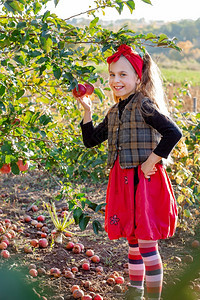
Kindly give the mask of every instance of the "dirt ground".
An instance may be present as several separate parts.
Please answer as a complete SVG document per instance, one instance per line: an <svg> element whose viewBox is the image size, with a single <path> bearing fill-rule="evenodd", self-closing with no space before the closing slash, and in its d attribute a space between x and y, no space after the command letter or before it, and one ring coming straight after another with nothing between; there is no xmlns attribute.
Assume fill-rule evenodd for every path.
<svg viewBox="0 0 200 300"><path fill-rule="evenodd" d="M83 233L78 226L73 225L69 228L73 233L73 237L65 237L62 245L51 243L51 231L54 227L41 201L49 201L58 190L58 186L40 171L31 171L26 174L15 176L11 174L7 175L1 175L0 180L0 225L5 226L6 219L10 219L11 223L17 225L16 236L10 240L10 244L7 249L10 253L10 259L0 258L0 292L6 289L10 291L5 298L0 294L0 299L12 300L24 300L15 292L14 283L19 278L15 274L20 274L25 282L25 286L34 291L33 299L27 295L26 300L37 299L59 300L66 299L73 299L71 289L72 285L79 285L85 294L100 294L104 300L123 299L123 295L128 282L127 267L127 259L128 247L125 239L110 241L103 230L99 235L95 235L90 225ZM184 229L178 229L174 237L167 240L159 241L160 252L163 260L164 272L164 278L163 299L186 300L196 300L200 299L200 247L194 248L190 244L195 240L200 240L199 214L195 207L194 214L194 218L190 220L189 226ZM30 239L41 239L41 229L39 230L29 222L24 222L24 215L31 215L32 220L36 220L38 215L44 215L46 218L43 225L47 227L47 237L49 244L47 248L32 247L31 253L24 253L24 246L30 246ZM84 191L89 199L95 202L100 203L105 202L106 188L106 183L97 185L91 184L84 185ZM82 270L82 259L89 259L86 255L86 249L93 249L94 253L100 257L100 263L92 263L89 271ZM116 270L126 281L120 285L108 285L106 278ZM76 254L66 249L66 245L69 241L83 243L84 249L80 254ZM35 264L36 269L43 273L34 278L29 274L30 264ZM70 279L65 277L66 271L72 269L73 266L79 268L74 274L74 278ZM50 275L50 268L60 268L61 274L57 277ZM56 204L58 211L62 212L66 207L66 203L57 202ZM95 218L99 220L103 226L104 218L104 214L96 214ZM39 209L37 212L33 212L31 207L35 203ZM12 282L12 276L5 277L8 270L14 274L14 279ZM96 270L96 266L100 266L104 269L100 272ZM169 296L165 296L170 289L178 292L172 292ZM89 288L85 286L89 280ZM15 294L9 298L13 291ZM0 232L0 237L4 234Z"/></svg>

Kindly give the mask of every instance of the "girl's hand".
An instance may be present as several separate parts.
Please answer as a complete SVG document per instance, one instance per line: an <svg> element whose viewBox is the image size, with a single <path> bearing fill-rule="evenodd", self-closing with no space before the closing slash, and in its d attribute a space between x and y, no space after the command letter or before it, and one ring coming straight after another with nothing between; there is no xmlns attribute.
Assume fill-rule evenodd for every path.
<svg viewBox="0 0 200 300"><path fill-rule="evenodd" d="M85 96L81 97L75 97L80 104L81 104L84 109L83 125L84 124L85 124L92 121L92 103L90 98L88 97Z"/></svg>
<svg viewBox="0 0 200 300"><path fill-rule="evenodd" d="M150 176L155 174L157 170L157 169L154 164L153 167L150 163L149 165L147 161L146 160L143 164L142 162L141 169L144 174L145 179L146 178L150 178Z"/></svg>
<svg viewBox="0 0 200 300"><path fill-rule="evenodd" d="M85 111L90 112L91 112L92 108L92 103L89 97L83 96L84 97L80 97L76 98L80 103L83 107Z"/></svg>
<svg viewBox="0 0 200 300"><path fill-rule="evenodd" d="M156 155L153 151L145 162L141 164L141 169L144 174L145 179L146 178L150 178L150 176L155 174L157 170L156 166L155 168L156 163L157 163L163 158L157 155Z"/></svg>

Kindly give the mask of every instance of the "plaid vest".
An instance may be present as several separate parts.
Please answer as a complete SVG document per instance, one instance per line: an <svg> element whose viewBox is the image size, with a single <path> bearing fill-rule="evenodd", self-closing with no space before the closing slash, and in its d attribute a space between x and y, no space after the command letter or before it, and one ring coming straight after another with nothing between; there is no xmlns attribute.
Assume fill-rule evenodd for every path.
<svg viewBox="0 0 200 300"><path fill-rule="evenodd" d="M131 168L135 167L144 162L155 148L160 141L161 135L153 128L150 125L146 124L139 109L137 107L138 97L134 96L126 106L122 114L121 119L119 119L118 103L113 106L108 113L108 168L113 166L118 154L119 154L119 162L122 169L127 168ZM142 102L146 100L149 98L143 98Z"/></svg>

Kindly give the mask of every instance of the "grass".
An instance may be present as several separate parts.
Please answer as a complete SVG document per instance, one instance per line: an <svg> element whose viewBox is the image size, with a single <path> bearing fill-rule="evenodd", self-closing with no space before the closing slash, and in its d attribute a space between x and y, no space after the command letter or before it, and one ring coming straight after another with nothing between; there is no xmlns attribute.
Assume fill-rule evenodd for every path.
<svg viewBox="0 0 200 300"><path fill-rule="evenodd" d="M161 72L164 80L165 81L173 83L179 83L190 82L192 86L196 86L200 85L200 72L196 70L183 69L167 68L161 68Z"/></svg>

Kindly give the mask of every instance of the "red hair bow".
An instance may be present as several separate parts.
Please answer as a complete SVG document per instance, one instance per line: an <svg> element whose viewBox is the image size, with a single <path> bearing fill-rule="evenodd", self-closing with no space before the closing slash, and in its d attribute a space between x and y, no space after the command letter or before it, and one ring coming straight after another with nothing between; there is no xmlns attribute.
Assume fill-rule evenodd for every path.
<svg viewBox="0 0 200 300"><path fill-rule="evenodd" d="M141 57L133 52L132 48L124 44L123 44L119 46L117 51L111 56L107 58L107 63L110 64L113 62L116 62L120 57L122 55L129 61L135 70L141 80L142 75L143 61Z"/></svg>

